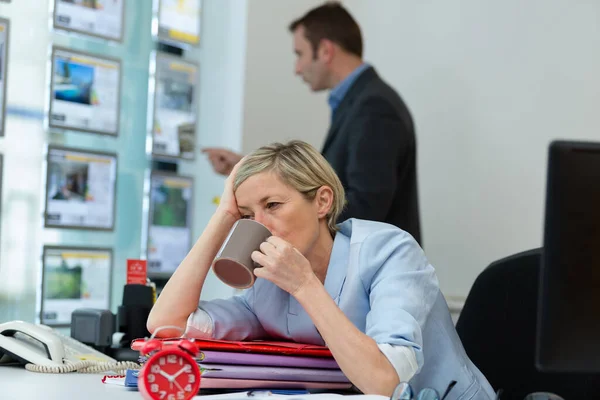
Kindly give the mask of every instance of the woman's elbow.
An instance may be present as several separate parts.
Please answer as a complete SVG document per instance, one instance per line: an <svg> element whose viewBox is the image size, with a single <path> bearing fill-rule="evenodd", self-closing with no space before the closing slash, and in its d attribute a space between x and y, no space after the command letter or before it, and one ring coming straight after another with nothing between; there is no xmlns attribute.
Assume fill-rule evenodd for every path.
<svg viewBox="0 0 600 400"><path fill-rule="evenodd" d="M374 379L370 379L361 385L356 385L364 394L379 395L390 397L398 384L400 383L400 379L396 371L392 368L391 370L386 369L380 372Z"/></svg>
<svg viewBox="0 0 600 400"><path fill-rule="evenodd" d="M400 380L395 370L382 384L380 389L381 389L378 394L383 395L387 397L391 397L395 389L398 385L400 382Z"/></svg>
<svg viewBox="0 0 600 400"><path fill-rule="evenodd" d="M178 337L183 334L187 324L187 319L174 318L172 315L166 314L162 314L153 308L150 313L146 322L146 328L150 334L155 334L159 337ZM177 326L177 329L173 328ZM160 332L156 331L160 329Z"/></svg>
<svg viewBox="0 0 600 400"><path fill-rule="evenodd" d="M160 321L160 315L159 317L153 308L150 313L146 322L146 327L149 333L153 334L159 326L163 325Z"/></svg>

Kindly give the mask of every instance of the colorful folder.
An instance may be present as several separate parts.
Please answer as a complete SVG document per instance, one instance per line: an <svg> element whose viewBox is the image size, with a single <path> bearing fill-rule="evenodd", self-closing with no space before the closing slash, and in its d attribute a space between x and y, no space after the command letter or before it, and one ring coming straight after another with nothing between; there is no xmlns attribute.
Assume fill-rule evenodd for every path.
<svg viewBox="0 0 600 400"><path fill-rule="evenodd" d="M202 370L202 377L213 378L244 379L259 380L282 381L313 382L340 382L349 383L348 379L341 370L326 369L259 366L236 365L226 364L209 364L199 363Z"/></svg>
<svg viewBox="0 0 600 400"><path fill-rule="evenodd" d="M197 361L207 364L224 364L247 365L282 367L298 367L309 368L334 369L339 369L337 362L332 358L290 356L270 354L225 352L206 350L199 353L197 357Z"/></svg>
<svg viewBox="0 0 600 400"><path fill-rule="evenodd" d="M230 341L206 339L195 339L196 346L203 351L210 350L228 352L238 352L271 354L290 355L320 357L332 357L331 353L327 347L315 345L289 342L265 341ZM134 350L139 351L146 339L135 339L130 346ZM171 338L167 339L159 339L164 341L167 346L180 339L178 338Z"/></svg>
<svg viewBox="0 0 600 400"><path fill-rule="evenodd" d="M232 341L196 339L195 343L199 351L196 359L202 370L201 387L211 389L323 389L338 390L349 389L352 385L343 373L327 347L309 344L286 342L260 341ZM139 351L146 339L135 339L131 345L131 349ZM162 339L164 346L174 345L180 338Z"/></svg>
<svg viewBox="0 0 600 400"><path fill-rule="evenodd" d="M235 379L226 379L201 377L201 389L311 389L334 390L342 390L349 389L353 386L349 383L323 382L303 382L285 381L263 380ZM128 370L126 373L125 386L129 388L137 388L137 375L139 371Z"/></svg>

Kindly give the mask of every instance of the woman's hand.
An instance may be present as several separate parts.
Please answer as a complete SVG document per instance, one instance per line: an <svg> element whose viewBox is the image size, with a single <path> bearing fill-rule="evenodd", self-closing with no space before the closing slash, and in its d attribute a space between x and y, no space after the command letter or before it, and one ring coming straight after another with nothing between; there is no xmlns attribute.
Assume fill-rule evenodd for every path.
<svg viewBox="0 0 600 400"><path fill-rule="evenodd" d="M225 182L224 190L221 196L217 210L229 214L234 217L235 221L241 219L241 215L239 211L237 203L233 189L235 178L238 170L244 159L241 159L233 168L231 172Z"/></svg>
<svg viewBox="0 0 600 400"><path fill-rule="evenodd" d="M309 262L299 251L286 241L276 236L272 236L260 245L260 251L254 251L251 256L252 260L259 264L261 267L254 269L255 276L266 279L270 281L293 296L303 287L316 278Z"/></svg>

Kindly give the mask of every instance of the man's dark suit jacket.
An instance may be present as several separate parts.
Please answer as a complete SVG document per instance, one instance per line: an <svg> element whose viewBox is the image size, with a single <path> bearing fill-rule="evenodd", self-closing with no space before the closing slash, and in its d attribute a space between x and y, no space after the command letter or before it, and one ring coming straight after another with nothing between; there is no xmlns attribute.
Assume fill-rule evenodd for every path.
<svg viewBox="0 0 600 400"><path fill-rule="evenodd" d="M339 220L341 222L351 217L390 223L408 232L421 243L416 167L416 141L413 122L409 110L396 92L380 78L373 68L369 67L359 75L346 94L334 113L332 123L321 152L337 173L346 191L347 205Z"/></svg>

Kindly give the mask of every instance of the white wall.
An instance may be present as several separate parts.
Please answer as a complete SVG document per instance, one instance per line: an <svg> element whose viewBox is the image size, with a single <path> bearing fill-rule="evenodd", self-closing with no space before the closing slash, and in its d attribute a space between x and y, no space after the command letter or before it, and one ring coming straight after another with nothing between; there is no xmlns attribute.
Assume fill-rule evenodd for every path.
<svg viewBox="0 0 600 400"><path fill-rule="evenodd" d="M320 149L328 127L330 115L325 93L315 94L294 73L295 56L293 50L292 36L288 31L289 23L302 15L309 9L321 3L320 0L306 0L299 2L262 0L248 2L247 42L244 99L243 150L247 152L274 141L283 141L291 139L302 139Z"/></svg>
<svg viewBox="0 0 600 400"><path fill-rule="evenodd" d="M541 245L547 144L554 138L600 139L600 121L597 116L600 99L600 3L563 0L505 1L499 2L471 0L417 2L404 0L377 1L377 8L361 0L346 0L345 3L361 24L366 41L366 57L403 96L412 109L418 130L420 198L426 252L438 271L442 287L448 295L465 295L479 272L491 262L509 254Z"/></svg>
<svg viewBox="0 0 600 400"><path fill-rule="evenodd" d="M509 254L541 245L547 143L554 138L600 139L600 122L596 117L600 100L600 3L563 0L506 1L500 2L469 0L416 2L405 0L344 0L362 26L366 48L366 57L401 94L413 112L417 124L421 212L426 252L438 271L443 290L450 296L465 296L477 274L491 262ZM244 98L243 149L248 151L266 142L294 137L303 137L320 147L328 124L329 113L324 96L314 97L293 74L291 39L286 33L286 23L321 1L287 2L262 0L249 3L246 81Z"/></svg>
<svg viewBox="0 0 600 400"><path fill-rule="evenodd" d="M198 52L200 63L200 85L198 141L201 147L212 146L226 147L236 151L242 151L242 136L245 69L246 63L246 42L247 0L212 0L203 2L202 43ZM214 173L206 158L201 153L197 164L186 165L194 169L181 172L194 176L196 185L195 197L195 239L200 235L217 207L212 200L223 192L224 178ZM203 300L230 296L235 291L218 280L211 270L201 295Z"/></svg>

